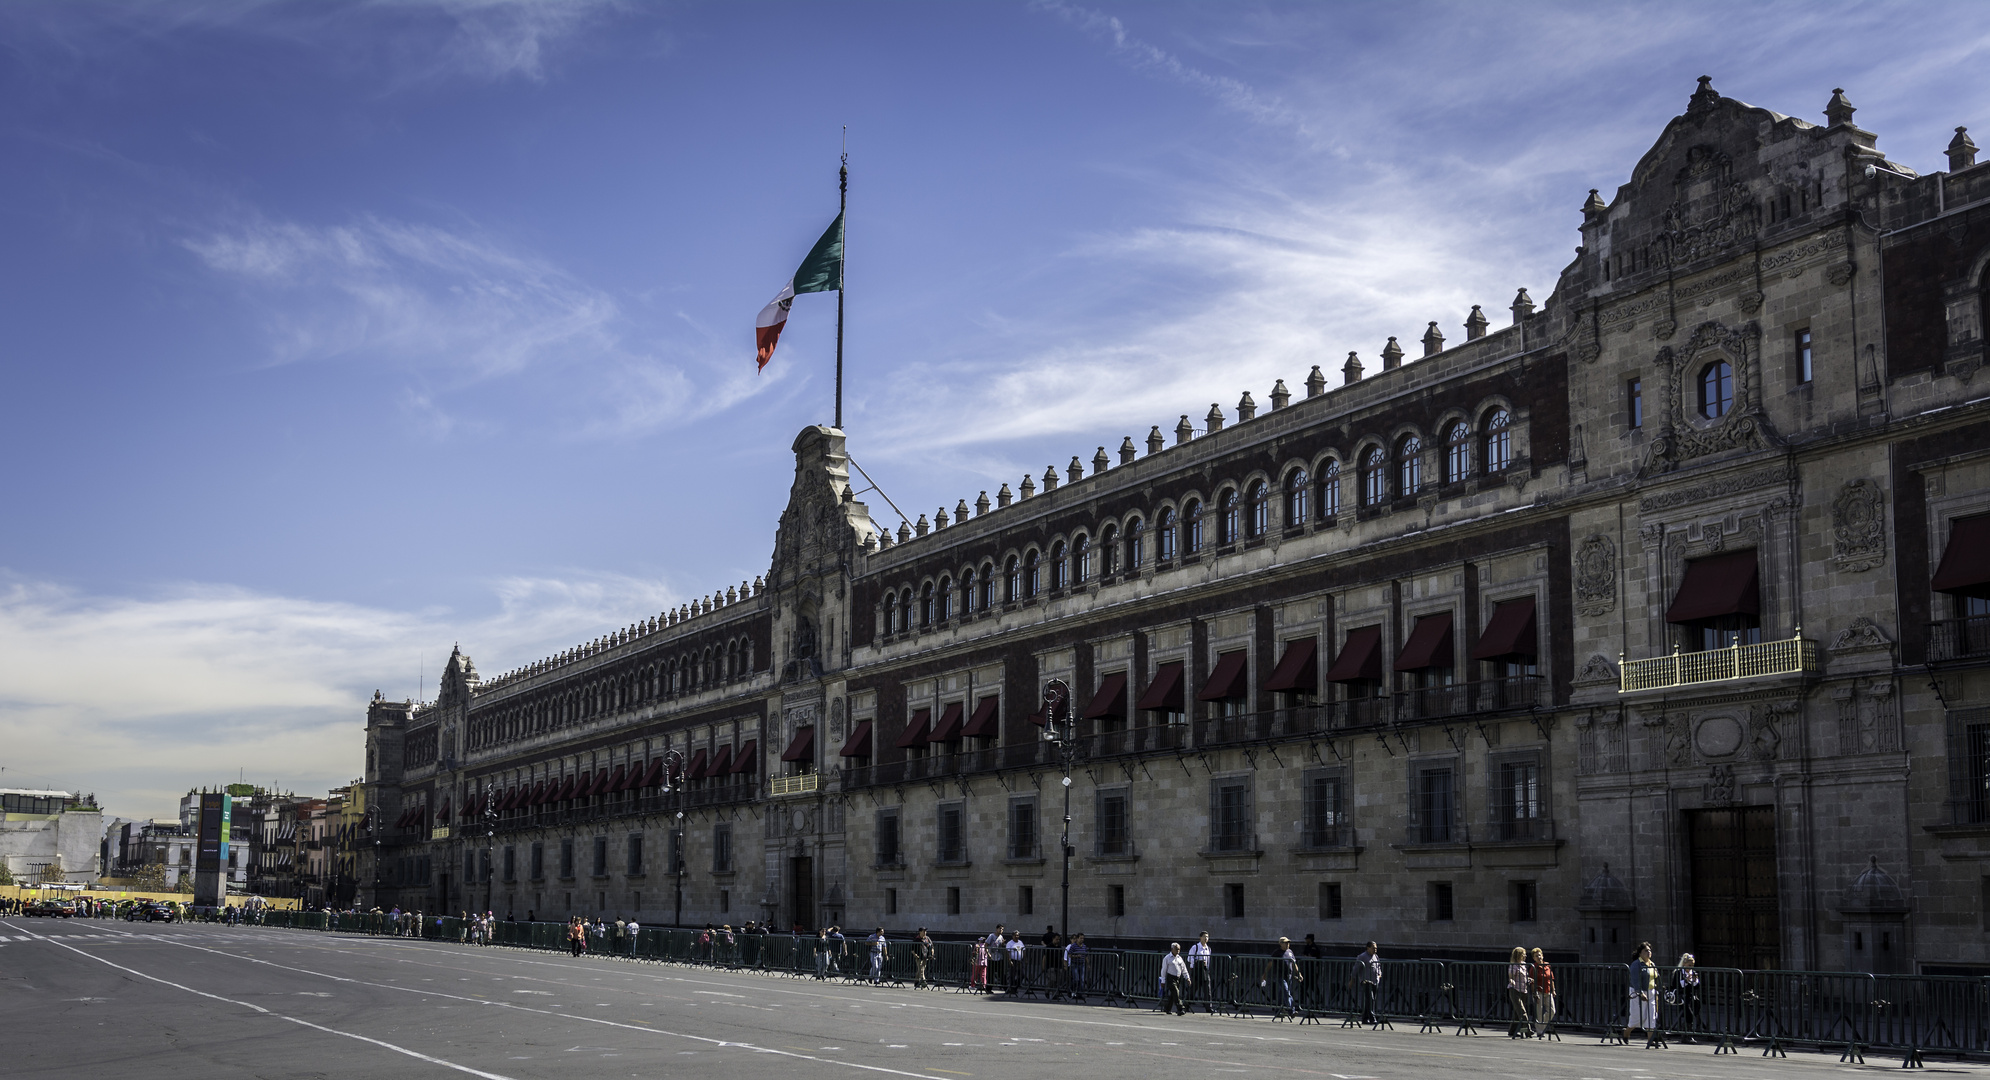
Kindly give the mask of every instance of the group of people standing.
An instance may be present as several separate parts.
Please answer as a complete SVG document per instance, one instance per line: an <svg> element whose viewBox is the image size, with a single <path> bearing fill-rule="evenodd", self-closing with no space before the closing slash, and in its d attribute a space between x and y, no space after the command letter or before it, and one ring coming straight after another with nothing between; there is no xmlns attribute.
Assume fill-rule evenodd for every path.
<svg viewBox="0 0 1990 1080"><path fill-rule="evenodd" d="M591 923L583 916L572 916L568 922L566 932L567 947L571 954L577 957L587 952L596 952L611 955L634 956L641 927L635 919L624 920L619 917L611 923L599 916Z"/></svg>

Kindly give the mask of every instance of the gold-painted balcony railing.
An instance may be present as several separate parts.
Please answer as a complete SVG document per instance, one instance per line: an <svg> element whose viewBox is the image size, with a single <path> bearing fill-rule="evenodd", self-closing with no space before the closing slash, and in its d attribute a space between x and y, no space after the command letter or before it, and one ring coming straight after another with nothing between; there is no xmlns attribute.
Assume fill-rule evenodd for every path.
<svg viewBox="0 0 1990 1080"><path fill-rule="evenodd" d="M1748 644L1738 644L1725 648L1695 652L1674 651L1671 655L1645 660L1622 660L1620 667L1620 692L1624 693L1677 686L1787 674L1817 674L1821 669L1818 646L1815 641L1802 638L1800 626L1791 639Z"/></svg>
<svg viewBox="0 0 1990 1080"><path fill-rule="evenodd" d="M769 795L775 797L816 792L819 786L819 774L812 772L800 775L770 778Z"/></svg>

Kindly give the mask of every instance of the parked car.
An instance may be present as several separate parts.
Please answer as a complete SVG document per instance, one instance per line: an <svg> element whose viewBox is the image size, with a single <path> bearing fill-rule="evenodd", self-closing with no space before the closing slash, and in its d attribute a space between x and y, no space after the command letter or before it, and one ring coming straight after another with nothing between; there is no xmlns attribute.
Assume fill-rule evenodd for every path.
<svg viewBox="0 0 1990 1080"><path fill-rule="evenodd" d="M148 922L161 921L170 923L177 920L177 913L172 905L157 901L143 901L131 907L126 916L126 921L137 921L142 920Z"/></svg>
<svg viewBox="0 0 1990 1080"><path fill-rule="evenodd" d="M52 917L71 918L75 914L73 902L58 900L35 900L26 905L25 914L30 917Z"/></svg>

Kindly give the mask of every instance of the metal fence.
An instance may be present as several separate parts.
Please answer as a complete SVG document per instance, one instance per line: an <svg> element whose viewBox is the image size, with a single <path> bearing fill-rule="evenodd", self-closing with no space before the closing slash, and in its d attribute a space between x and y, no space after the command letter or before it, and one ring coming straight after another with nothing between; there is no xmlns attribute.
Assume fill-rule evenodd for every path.
<svg viewBox="0 0 1990 1080"><path fill-rule="evenodd" d="M1688 1037L1715 1043L1811 1046L1821 1049L1880 1048L1959 1055L1990 1054L1990 978L1770 971L1699 968L1697 991L1674 988L1675 969L1660 969L1659 1027L1672 1039ZM650 927L631 938L589 934L582 952L796 977L1012 994L1022 998L1089 1001L1159 1009L1165 996L1159 952L1093 949L1069 966L1060 952L1031 945L1014 961L998 950L979 968L970 943L940 942L889 941L881 950L862 937L833 938ZM1347 1027L1362 1023L1365 994L1352 959L1300 959L1290 987L1275 956L1219 953L1197 968L1186 998L1191 1010L1337 1023ZM1374 1023L1416 1022L1424 1029L1506 1029L1516 1022L1507 990L1507 964L1477 961L1383 960ZM1558 1033L1619 1031L1629 1018L1632 969L1622 964L1572 964L1555 967L1556 999L1551 1028ZM459 942L473 940L467 921L451 918L267 910L255 921L261 925ZM491 944L571 952L566 923L497 922Z"/></svg>

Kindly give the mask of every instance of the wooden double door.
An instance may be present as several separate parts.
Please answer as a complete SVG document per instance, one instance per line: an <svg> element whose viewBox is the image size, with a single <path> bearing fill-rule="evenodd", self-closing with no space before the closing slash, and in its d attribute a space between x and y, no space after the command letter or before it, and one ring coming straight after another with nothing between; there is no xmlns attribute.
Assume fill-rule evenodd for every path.
<svg viewBox="0 0 1990 1080"><path fill-rule="evenodd" d="M1781 960L1775 808L1770 805L1687 811L1690 852L1692 950L1699 966L1756 969L1778 969ZM1655 958L1663 966L1678 958L1661 956Z"/></svg>

